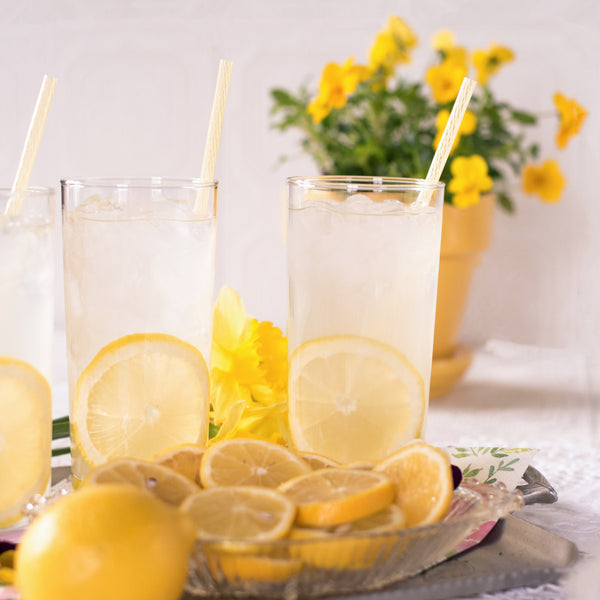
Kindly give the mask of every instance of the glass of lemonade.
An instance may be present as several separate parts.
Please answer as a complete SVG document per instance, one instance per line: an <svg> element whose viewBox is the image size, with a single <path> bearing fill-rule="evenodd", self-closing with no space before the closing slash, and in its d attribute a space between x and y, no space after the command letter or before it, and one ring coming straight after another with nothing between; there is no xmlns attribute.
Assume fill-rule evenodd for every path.
<svg viewBox="0 0 600 600"><path fill-rule="evenodd" d="M289 365L289 413L292 441L299 450L323 454L342 463L382 459L407 442L423 435L428 405L443 206L443 184L432 184L423 180L398 178L325 176L319 177L293 177L288 180L288 217L287 240L289 286L288 343Z"/></svg>
<svg viewBox="0 0 600 600"><path fill-rule="evenodd" d="M135 179L94 179L62 181L64 277L73 474L80 480L89 468L116 457L151 459L165 450L182 443L206 443L208 432L208 369L211 341L215 256L217 182L203 180Z"/></svg>
<svg viewBox="0 0 600 600"><path fill-rule="evenodd" d="M50 384L52 372L54 317L54 243L55 201L54 190L47 188L32 188L12 195L10 189L0 189L0 528L14 524L22 518L22 510L33 494L45 492L49 484L51 468L51 442L52 414Z"/></svg>

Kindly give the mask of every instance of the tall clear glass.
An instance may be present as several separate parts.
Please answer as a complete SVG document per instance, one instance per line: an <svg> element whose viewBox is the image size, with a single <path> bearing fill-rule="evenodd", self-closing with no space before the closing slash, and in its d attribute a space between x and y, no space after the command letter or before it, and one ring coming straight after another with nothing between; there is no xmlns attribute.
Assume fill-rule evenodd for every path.
<svg viewBox="0 0 600 600"><path fill-rule="evenodd" d="M47 188L32 188L18 194L20 208L14 213L8 209L11 189L0 189L0 528L20 520L23 508L32 495L44 492L49 483L51 466L51 427L52 415L50 383L52 374L54 315L54 249L55 199L54 190Z"/></svg>
<svg viewBox="0 0 600 600"><path fill-rule="evenodd" d="M379 460L410 440L423 436L428 405L443 206L443 184L433 184L417 179L324 176L320 177L293 177L288 180L288 218L287 241L289 284L288 344L289 360L289 412L292 441L300 450L320 453L344 463L360 460Z"/></svg>
<svg viewBox="0 0 600 600"><path fill-rule="evenodd" d="M62 181L63 237L66 324L71 425L71 447L74 477L80 478L101 460L121 456L149 459L166 447L188 442L206 442L209 408L192 408L169 428L169 420L177 417L149 402L133 408L131 404L134 371L142 368L139 357L164 356L164 370L142 373L143 378L153 377L173 379L185 374L169 372L168 354L190 355L190 345L208 364L210 356L215 260L217 182L155 178L143 179L71 179ZM145 431L146 439L137 440L135 453L126 445L117 428ZM97 394L96 382L106 386L108 381L122 391L118 400ZM104 413L113 417L113 430L107 431L93 418ZM111 406L92 406L98 398L110 399ZM113 361L123 370L108 379ZM141 355L136 355L140 346L137 340L142 340L145 345Z"/></svg>

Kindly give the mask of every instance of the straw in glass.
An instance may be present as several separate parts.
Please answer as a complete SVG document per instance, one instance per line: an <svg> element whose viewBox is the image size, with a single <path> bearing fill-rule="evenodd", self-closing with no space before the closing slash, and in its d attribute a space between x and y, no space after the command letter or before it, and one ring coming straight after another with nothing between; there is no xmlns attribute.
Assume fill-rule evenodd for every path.
<svg viewBox="0 0 600 600"><path fill-rule="evenodd" d="M430 183L438 183L458 132L461 123L473 93L476 87L476 82L469 78L465 77L463 81L444 130L426 177L426 181ZM427 191L420 194L417 203L424 206L428 205L431 197L431 191Z"/></svg>
<svg viewBox="0 0 600 600"><path fill-rule="evenodd" d="M23 200L23 194L27 189L33 166L39 147L56 85L57 79L45 74L31 121L16 175L11 190L11 195L6 205L5 214L13 217L19 214L22 208Z"/></svg>
<svg viewBox="0 0 600 600"><path fill-rule="evenodd" d="M216 87L213 100L213 104L210 119L201 172L201 178L209 182L213 181L217 154L219 145L223 122L226 102L227 98L233 63L229 60L221 59L220 61ZM205 213L208 200L211 191L207 189L201 189L197 196L195 206L195 212L201 214Z"/></svg>

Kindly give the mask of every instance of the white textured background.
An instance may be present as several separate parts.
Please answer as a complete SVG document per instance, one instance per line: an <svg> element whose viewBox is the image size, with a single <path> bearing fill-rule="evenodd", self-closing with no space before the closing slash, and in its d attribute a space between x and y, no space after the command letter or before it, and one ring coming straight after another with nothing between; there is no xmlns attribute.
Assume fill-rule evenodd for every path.
<svg viewBox="0 0 600 600"><path fill-rule="evenodd" d="M487 48L492 40L515 49L517 60L504 68L491 84L499 96L524 109L552 115L552 94L558 89L582 103L591 113L581 135L560 153L553 144L556 121L549 115L536 136L542 143L542 156L558 158L569 182L561 204L550 206L521 194L515 181L518 212L515 216L497 215L494 243L478 270L461 338L475 344L495 337L527 344L567 349L579 355L588 366L591 388L600 391L600 271L600 205L597 173L600 166L599 111L600 3L594 0L506 0L497 3L462 0L103 0L40 0L28 1L0 0L0 76L3 90L0 99L0 181L10 186L43 73L54 74L59 81L31 184L58 186L59 178L75 175L160 175L185 178L199 174L219 57L233 59L234 69L217 167L220 182L217 286L228 284L239 290L250 313L284 327L286 315L285 257L281 233L281 207L285 176L316 173L311 161L296 151L294 134L282 135L269 127L270 89L279 85L294 90L302 83L317 84L323 64L354 55L359 62L366 60L369 44L391 13L405 18L418 34L421 42L406 73L419 78L433 57L428 41L436 30L449 27L456 33L458 43L474 48ZM59 279L57 321L63 321ZM295 157L283 165L277 159L286 151Z"/></svg>

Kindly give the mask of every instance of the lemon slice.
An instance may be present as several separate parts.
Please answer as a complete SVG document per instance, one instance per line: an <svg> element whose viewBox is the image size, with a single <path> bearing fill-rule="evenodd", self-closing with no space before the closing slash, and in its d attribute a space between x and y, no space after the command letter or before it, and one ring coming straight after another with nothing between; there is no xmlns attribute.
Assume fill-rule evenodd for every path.
<svg viewBox="0 0 600 600"><path fill-rule="evenodd" d="M201 353L193 346L173 336L162 334L132 334L121 338L103 348L78 379L73 409L73 438L85 462L93 467L117 456L150 460L160 451L181 443L205 443L207 438L209 401L208 386L208 371Z"/></svg>
<svg viewBox="0 0 600 600"><path fill-rule="evenodd" d="M119 460L112 460L89 471L85 480L85 484L105 484L109 483L128 484L148 491L168 504L178 506L189 496L199 491L199 486L192 482L187 477L164 466L147 461L131 459L121 459Z"/></svg>
<svg viewBox="0 0 600 600"><path fill-rule="evenodd" d="M298 455L310 465L313 470L317 470L322 468L335 467L339 467L340 463L334 460L322 455L316 453L306 452L300 452Z"/></svg>
<svg viewBox="0 0 600 600"><path fill-rule="evenodd" d="M213 576L218 580L225 580L233 583L239 581L269 582L274 583L284 581L297 574L302 570L302 562L296 559L282 558L222 551L206 550L206 557L209 568Z"/></svg>
<svg viewBox="0 0 600 600"><path fill-rule="evenodd" d="M292 556L300 559L305 563L316 567L328 569L359 569L370 568L378 560L384 560L393 550L399 539L399 535L388 535L393 531L399 531L404 528L405 522L404 514L398 506L392 504L378 512L356 521L328 529L293 527L289 535L289 539L304 540L306 542L289 547ZM382 532L387 535L375 535Z"/></svg>
<svg viewBox="0 0 600 600"><path fill-rule="evenodd" d="M419 440L410 443L377 465L374 471L386 474L392 481L396 489L395 503L401 508L405 516L407 528L434 523L442 519L448 511L452 502L453 490L453 480L450 462L446 454L441 450L424 442Z"/></svg>
<svg viewBox="0 0 600 600"><path fill-rule="evenodd" d="M347 469L364 470L372 470L376 464L372 461L362 460L364 461L358 460L340 466Z"/></svg>
<svg viewBox="0 0 600 600"><path fill-rule="evenodd" d="M226 486L204 490L189 497L182 505L181 509L191 517L196 529L196 536L201 539L229 539L251 541L282 539L291 528L295 515L295 504L283 494L273 489L254 486Z"/></svg>
<svg viewBox="0 0 600 600"><path fill-rule="evenodd" d="M423 379L407 358L393 347L368 338L350 335L337 335L309 341L297 348L290 358L289 387L289 416L292 441L300 451L314 452L333 458L342 464L358 460L380 460L409 441L419 436L422 428L426 404Z"/></svg>
<svg viewBox="0 0 600 600"><path fill-rule="evenodd" d="M51 469L51 392L48 382L34 367L22 361L0 356L0 471L1 475L0 494L0 529L18 521L23 517L21 510L34 494L44 492L49 482Z"/></svg>
<svg viewBox="0 0 600 600"><path fill-rule="evenodd" d="M388 476L370 471L335 468L326 468L302 475L288 481L279 486L279 490L284 493L297 504L296 525L312 527L328 527L357 520L377 512L390 505L394 497L394 488Z"/></svg>
<svg viewBox="0 0 600 600"><path fill-rule="evenodd" d="M252 438L235 438L221 441L207 449L202 460L200 472L202 485L206 488L211 488L217 486L248 485L263 486L273 488L294 477L311 471L311 467L303 460L284 447L274 443Z"/></svg>
<svg viewBox="0 0 600 600"><path fill-rule="evenodd" d="M170 448L158 454L154 459L155 463L173 470L186 477L197 485L201 487L200 474L200 466L202 458L207 448L198 444L182 444L172 448Z"/></svg>

